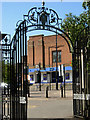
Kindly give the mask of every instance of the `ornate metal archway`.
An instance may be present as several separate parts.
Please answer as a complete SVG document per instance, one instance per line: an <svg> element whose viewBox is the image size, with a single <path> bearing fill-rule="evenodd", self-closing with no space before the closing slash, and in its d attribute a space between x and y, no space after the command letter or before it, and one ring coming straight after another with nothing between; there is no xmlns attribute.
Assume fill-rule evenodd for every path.
<svg viewBox="0 0 90 120"><path fill-rule="evenodd" d="M69 47L70 52L74 53L73 54L73 61L75 64L75 60L78 60L79 63L79 58L78 54L77 50L78 46L77 46L74 48L71 40L67 33L61 30L61 20L58 15L54 10L46 8L44 5L46 4L43 2L41 7L38 8L36 7L30 9L27 15L24 15L24 20L19 20L16 25L16 32L10 44L10 82L10 106L11 104L10 111L10 119L20 119L20 120L24 119L26 120L27 118L27 96L28 90L27 73L27 32L33 31L36 30L44 30L51 31L63 37L66 41ZM74 104L72 105L77 106L78 106L78 102L75 97L77 93L75 88L77 88L77 82L75 74L75 65L74 63L73 65L73 73L74 91L75 95L74 98ZM76 108L74 107L74 114L77 115L78 113L78 108ZM80 70L78 66L77 69L79 70L78 71ZM80 48L80 52L81 50L83 48ZM79 65L80 64L76 65L79 66ZM87 115L89 114L87 113L86 113ZM6 116L5 116L6 118L8 117ZM77 55L78 57L76 57ZM77 113L76 111L77 109ZM85 52L85 49L84 50ZM81 86L81 83L80 84ZM81 103L80 104L81 106ZM85 109L86 111L86 108ZM83 117L83 114L82 115Z"/></svg>
<svg viewBox="0 0 90 120"><path fill-rule="evenodd" d="M13 109L11 109L11 118L17 119L18 118L23 119L27 119L27 94L28 90L27 79L27 37L26 33L31 31L38 30L44 30L51 31L57 34L58 34L63 37L66 41L69 47L70 52L73 52L73 47L72 42L68 35L63 31L59 28L61 28L61 20L58 15L54 10L46 8L44 5L46 4L43 2L41 7L38 8L36 7L30 9L27 15L24 15L24 20L19 20L16 25L17 29L16 28L16 32L12 40L11 47L11 58L14 58L11 60L12 68L11 67L12 71L13 71L11 77L11 93L12 95L11 100L11 104ZM58 84L57 80L56 83L57 84ZM13 78L14 75L14 80Z"/></svg>

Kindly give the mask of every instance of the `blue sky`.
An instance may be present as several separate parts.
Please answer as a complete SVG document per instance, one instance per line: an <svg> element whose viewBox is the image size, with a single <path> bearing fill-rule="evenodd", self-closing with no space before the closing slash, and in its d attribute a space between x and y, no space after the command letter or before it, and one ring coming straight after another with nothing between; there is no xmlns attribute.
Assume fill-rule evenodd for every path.
<svg viewBox="0 0 90 120"><path fill-rule="evenodd" d="M23 15L28 14L28 12L31 8L37 6L35 7L40 7L42 3L40 2L2 2L2 12L1 10L2 16L1 14L2 18L1 16L2 20L2 23L0 27L0 28L2 32L2 33L6 33L11 34L11 36L12 38L15 32L16 24L18 20L22 20L23 19ZM46 2L45 5L47 7L53 9L58 13L59 17L63 19L65 18L65 14L67 14L71 12L73 15L77 15L81 14L84 10L82 7L82 2ZM33 31L35 32L30 33L30 35L37 34L41 34L42 32L41 33L39 32ZM44 32L44 34L51 34L48 32Z"/></svg>

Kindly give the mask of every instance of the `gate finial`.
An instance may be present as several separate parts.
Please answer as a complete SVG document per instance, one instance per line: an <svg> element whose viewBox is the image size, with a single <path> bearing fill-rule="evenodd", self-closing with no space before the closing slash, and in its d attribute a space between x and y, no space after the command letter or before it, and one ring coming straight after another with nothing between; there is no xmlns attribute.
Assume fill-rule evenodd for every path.
<svg viewBox="0 0 90 120"><path fill-rule="evenodd" d="M43 8L45 4L44 0L42 0L42 6Z"/></svg>

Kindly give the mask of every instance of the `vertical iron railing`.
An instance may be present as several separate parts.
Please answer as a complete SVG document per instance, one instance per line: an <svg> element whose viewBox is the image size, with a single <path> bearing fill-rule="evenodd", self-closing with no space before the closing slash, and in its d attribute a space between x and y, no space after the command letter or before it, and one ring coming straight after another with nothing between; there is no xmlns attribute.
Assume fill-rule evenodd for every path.
<svg viewBox="0 0 90 120"><path fill-rule="evenodd" d="M9 87L10 79L10 35L6 34L2 40L1 44L2 46L2 62L1 60L2 64L2 79L3 85L4 85L6 86L3 86L2 91L2 119L10 119L10 111L11 113L10 104L10 85Z"/></svg>
<svg viewBox="0 0 90 120"><path fill-rule="evenodd" d="M90 74L90 72L88 70L88 64L90 61L90 54L88 54L88 48L89 50L88 44L89 46L89 41L88 34L89 36L89 31L88 27L86 28L82 31L80 33L78 37L77 38L74 49L73 60L72 59L73 63L73 88L74 98L73 103L74 115L76 116L88 118L89 116L89 114L88 114L90 111L89 106L90 108L89 100L90 102L89 98L90 100L89 95L90 95L88 91L89 87L90 87L89 85L89 81L88 74Z"/></svg>
<svg viewBox="0 0 90 120"><path fill-rule="evenodd" d="M56 90L58 90L58 69L57 71L58 67L58 55L57 51L58 53L57 48L57 29L56 32Z"/></svg>
<svg viewBox="0 0 90 120"><path fill-rule="evenodd" d="M18 27L16 30L16 32L12 40L12 44L11 45L12 49L11 53L12 63L11 68L12 70L11 81L12 79L11 83L11 87L12 85L11 89L12 93L11 91L11 106L12 110L11 115L12 119L20 119L20 120L24 119L26 120L27 118L27 47L26 30L26 23L24 20Z"/></svg>

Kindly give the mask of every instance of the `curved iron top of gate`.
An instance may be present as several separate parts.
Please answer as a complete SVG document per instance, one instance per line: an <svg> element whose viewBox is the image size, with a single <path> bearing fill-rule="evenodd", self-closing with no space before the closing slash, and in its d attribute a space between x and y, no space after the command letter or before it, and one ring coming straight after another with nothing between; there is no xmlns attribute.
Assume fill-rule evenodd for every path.
<svg viewBox="0 0 90 120"><path fill-rule="evenodd" d="M24 15L24 20L19 20L16 24L17 30L19 26L24 22L28 23L27 24L27 33L28 31L39 30L46 30L51 31L55 33L57 33L62 36L63 36L64 40L65 39L69 46L70 52L73 52L73 44L70 38L67 33L65 33L62 29L61 31L61 26L62 20L54 10L46 8L44 5L45 5L45 4L44 0L42 3L42 7L36 8L38 7L34 7L29 10L27 15ZM63 33L62 35L60 34Z"/></svg>
<svg viewBox="0 0 90 120"><path fill-rule="evenodd" d="M44 8L45 2L42 2L42 7L36 8L38 7L34 7L32 8L28 11L28 15L24 15L24 19L27 20L28 23L31 23L31 25L35 25L42 24L44 28L45 24L46 25L56 26L59 27L61 23L62 19L61 18L60 19L58 15L54 10L46 8L45 6Z"/></svg>
<svg viewBox="0 0 90 120"><path fill-rule="evenodd" d="M89 26L87 26L81 30L78 34L76 40L74 44L74 48L76 49L80 49L79 50L84 48L85 46L89 47L90 46L90 42L89 38L90 30Z"/></svg>

